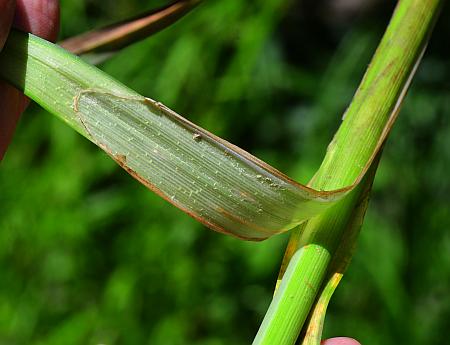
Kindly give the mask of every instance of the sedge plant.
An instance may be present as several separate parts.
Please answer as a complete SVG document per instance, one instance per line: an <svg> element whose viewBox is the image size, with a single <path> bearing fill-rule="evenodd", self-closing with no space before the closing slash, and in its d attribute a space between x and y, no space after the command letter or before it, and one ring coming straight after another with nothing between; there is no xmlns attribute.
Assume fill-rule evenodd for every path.
<svg viewBox="0 0 450 345"><path fill-rule="evenodd" d="M133 177L171 203L212 229L247 240L262 240L279 233L291 230L291 237L284 259L275 295L253 343L290 345L296 343L301 333L303 344L319 344L327 304L349 261L366 208L371 186L384 143L395 120L422 55L442 1L438 0L400 0L382 40L352 101L343 117L342 123L330 144L321 166L308 184L300 184L255 157L183 118L158 101L140 95L96 68L57 46L29 34L12 32L0 56L0 76L13 84L36 102L102 149ZM189 9L197 5L198 1L191 1ZM113 44L106 39L106 46Z"/></svg>

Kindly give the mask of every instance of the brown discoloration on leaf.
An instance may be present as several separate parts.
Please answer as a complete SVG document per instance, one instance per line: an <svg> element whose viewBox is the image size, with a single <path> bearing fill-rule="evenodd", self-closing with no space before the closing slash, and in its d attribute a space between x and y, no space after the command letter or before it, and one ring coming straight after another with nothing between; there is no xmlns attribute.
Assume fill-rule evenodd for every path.
<svg viewBox="0 0 450 345"><path fill-rule="evenodd" d="M306 285L314 294L315 295L317 291L313 284L312 284L308 281L306 281Z"/></svg>
<svg viewBox="0 0 450 345"><path fill-rule="evenodd" d="M248 201L252 202L256 202L255 198L249 194L243 191L239 191L240 196Z"/></svg>
<svg viewBox="0 0 450 345"><path fill-rule="evenodd" d="M257 238L242 236L232 233L214 223L210 222L203 217L193 212L177 202L176 199L171 198L165 194L156 186L145 179L135 171L129 167L126 163L126 156L121 154L112 155L107 147L103 146L102 149L122 167L125 171L142 184L150 190L158 195L184 212L190 216L203 224L207 227L215 231L226 234L231 235L240 239L255 241L261 241L265 238Z"/></svg>
<svg viewBox="0 0 450 345"><path fill-rule="evenodd" d="M115 156L115 160L118 162L121 167L125 167L126 165L127 159L126 155L120 154L116 154Z"/></svg>

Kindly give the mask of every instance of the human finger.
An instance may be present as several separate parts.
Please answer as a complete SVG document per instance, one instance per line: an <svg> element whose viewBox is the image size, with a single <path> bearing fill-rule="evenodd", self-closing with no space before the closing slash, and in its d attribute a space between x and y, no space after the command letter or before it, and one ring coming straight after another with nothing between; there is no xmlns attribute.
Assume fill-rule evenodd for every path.
<svg viewBox="0 0 450 345"><path fill-rule="evenodd" d="M32 33L47 40L54 41L56 40L59 28L59 0L16 0L16 11L14 21L14 26L24 31Z"/></svg>
<svg viewBox="0 0 450 345"><path fill-rule="evenodd" d="M24 31L30 32L48 40L56 40L57 35L59 28L59 1L55 0L16 0L16 9L13 22L15 27ZM19 91L5 82L0 82L0 160L3 158L5 151L11 140L12 136L20 115L26 107L28 103L28 99ZM6 3L6 0L0 0L0 3ZM0 10L3 16L5 11ZM1 24L4 20L0 20Z"/></svg>
<svg viewBox="0 0 450 345"><path fill-rule="evenodd" d="M3 47L9 32L14 16L15 0L0 0L0 52Z"/></svg>
<svg viewBox="0 0 450 345"><path fill-rule="evenodd" d="M354 339L345 337L334 337L336 338L331 338L323 341L321 344L324 345L361 345L359 342Z"/></svg>

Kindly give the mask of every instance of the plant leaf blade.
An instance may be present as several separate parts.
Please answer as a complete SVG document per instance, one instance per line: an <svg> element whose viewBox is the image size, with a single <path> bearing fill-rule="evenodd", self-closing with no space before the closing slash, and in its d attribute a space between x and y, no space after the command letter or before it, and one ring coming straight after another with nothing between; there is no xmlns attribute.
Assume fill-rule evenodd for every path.
<svg viewBox="0 0 450 345"><path fill-rule="evenodd" d="M188 13L202 1L200 0L179 0L160 8L151 11L134 18L127 20L98 29L92 30L67 39L59 43L60 46L73 53L79 55L89 53L102 53L102 57L109 53L116 51L162 30L175 22Z"/></svg>
<svg viewBox="0 0 450 345"><path fill-rule="evenodd" d="M0 72L6 79L20 88L35 101L103 149L136 179L182 210L212 229L248 240L262 240L289 229L329 208L341 199L359 183L371 161L361 168L360 174L353 183L331 191L316 190L300 184L248 153L186 120L161 104L144 97L123 85L101 71L55 45L29 34L13 32L0 58L3 67ZM378 138L381 146L385 135Z"/></svg>

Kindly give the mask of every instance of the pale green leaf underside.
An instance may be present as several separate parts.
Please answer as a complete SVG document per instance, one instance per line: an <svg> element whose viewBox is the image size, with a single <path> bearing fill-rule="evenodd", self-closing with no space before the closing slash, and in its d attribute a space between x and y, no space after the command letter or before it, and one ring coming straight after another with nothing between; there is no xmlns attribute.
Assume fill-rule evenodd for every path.
<svg viewBox="0 0 450 345"><path fill-rule="evenodd" d="M129 172L150 188L158 192L172 203L212 227L220 231L230 232L239 237L260 239L290 228L320 211L331 201L303 188L298 188L284 179L271 173L205 131L193 125L161 106L145 98L137 99L123 98L94 91L80 94L77 104L78 116L89 134L89 138L111 155Z"/></svg>
<svg viewBox="0 0 450 345"><path fill-rule="evenodd" d="M13 32L0 58L2 76L24 90L26 94L50 112L58 116L83 135L103 149L134 177L167 200L212 229L246 239L261 240L290 229L302 222L322 212L339 200L359 181L366 168L362 166L360 175L353 185L332 191L318 191L297 183L248 153L189 122L162 105L138 94L113 79L105 73L58 47L32 35Z"/></svg>

